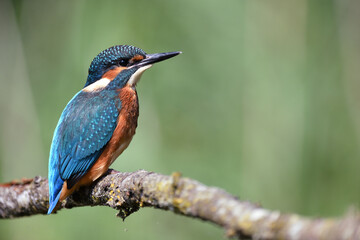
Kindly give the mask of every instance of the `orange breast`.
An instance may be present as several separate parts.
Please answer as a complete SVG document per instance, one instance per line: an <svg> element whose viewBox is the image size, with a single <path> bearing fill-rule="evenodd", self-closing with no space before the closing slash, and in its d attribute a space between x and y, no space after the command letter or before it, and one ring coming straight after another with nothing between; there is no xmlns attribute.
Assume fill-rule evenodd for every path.
<svg viewBox="0 0 360 240"><path fill-rule="evenodd" d="M136 90L128 86L126 86L120 90L118 95L122 103L122 107L120 110L117 125L111 138L108 143L107 143L103 152L95 163L83 177L71 189L67 189L66 180L62 189L59 201L63 200L71 194L81 186L88 185L97 179L107 171L109 167L122 152L126 149L135 133L139 111L138 110L138 102Z"/></svg>

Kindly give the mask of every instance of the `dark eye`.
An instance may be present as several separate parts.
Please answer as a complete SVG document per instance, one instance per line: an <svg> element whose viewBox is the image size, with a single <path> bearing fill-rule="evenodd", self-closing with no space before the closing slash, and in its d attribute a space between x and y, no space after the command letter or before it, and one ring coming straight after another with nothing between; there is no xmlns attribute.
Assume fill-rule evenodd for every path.
<svg viewBox="0 0 360 240"><path fill-rule="evenodd" d="M129 61L128 59L120 59L119 61L119 65L124 67L128 65Z"/></svg>

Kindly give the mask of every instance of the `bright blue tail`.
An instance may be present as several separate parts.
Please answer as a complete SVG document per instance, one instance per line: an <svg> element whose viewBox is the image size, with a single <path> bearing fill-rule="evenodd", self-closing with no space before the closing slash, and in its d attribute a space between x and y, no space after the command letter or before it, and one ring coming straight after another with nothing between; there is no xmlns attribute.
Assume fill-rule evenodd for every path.
<svg viewBox="0 0 360 240"><path fill-rule="evenodd" d="M60 191L54 200L50 200L49 203L49 208L47 214L51 214L54 209L56 206L58 202L60 195L61 192Z"/></svg>
<svg viewBox="0 0 360 240"><path fill-rule="evenodd" d="M49 206L48 213L46 214L51 214L57 204L58 203L62 188L64 182L60 177L54 182L51 181L51 177L49 177Z"/></svg>
<svg viewBox="0 0 360 240"><path fill-rule="evenodd" d="M59 174L58 167L56 166L57 164L50 161L49 166L49 175L48 173L49 181L49 206L48 213L46 214L51 214L54 209L56 206L59 200L64 181L61 178ZM52 165L54 164L55 166Z"/></svg>

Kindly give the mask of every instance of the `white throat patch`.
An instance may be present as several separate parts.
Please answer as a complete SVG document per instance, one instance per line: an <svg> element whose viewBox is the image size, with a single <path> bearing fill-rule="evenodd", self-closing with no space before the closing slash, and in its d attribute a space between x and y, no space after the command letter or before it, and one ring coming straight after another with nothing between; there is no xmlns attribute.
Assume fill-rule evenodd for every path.
<svg viewBox="0 0 360 240"><path fill-rule="evenodd" d="M151 67L152 67L151 63L150 65L147 65L139 68L130 78L127 83L129 85L132 87L136 86L136 85L139 81L144 71L150 68Z"/></svg>
<svg viewBox="0 0 360 240"><path fill-rule="evenodd" d="M111 81L107 78L103 78L89 85L82 90L86 92L91 92L100 90L106 87L110 82Z"/></svg>

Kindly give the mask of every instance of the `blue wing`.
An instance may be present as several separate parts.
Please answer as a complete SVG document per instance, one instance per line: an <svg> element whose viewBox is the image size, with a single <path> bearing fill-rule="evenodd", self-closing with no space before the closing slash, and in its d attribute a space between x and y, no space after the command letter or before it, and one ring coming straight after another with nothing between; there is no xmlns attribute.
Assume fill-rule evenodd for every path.
<svg viewBox="0 0 360 240"><path fill-rule="evenodd" d="M60 118L54 134L50 153L49 166L49 181L50 203L49 212L50 214L58 202L63 183L67 179L67 186L69 190L89 169L96 161L101 154L105 146L110 139L117 125L117 120L121 106L121 101L114 96L104 94L103 92L87 92L79 91L68 104L64 110Z"/></svg>

